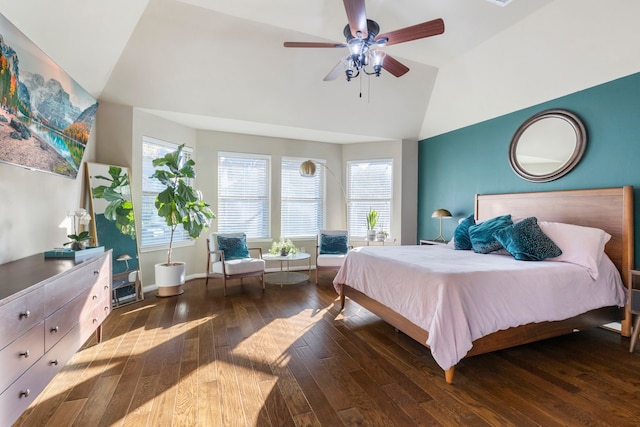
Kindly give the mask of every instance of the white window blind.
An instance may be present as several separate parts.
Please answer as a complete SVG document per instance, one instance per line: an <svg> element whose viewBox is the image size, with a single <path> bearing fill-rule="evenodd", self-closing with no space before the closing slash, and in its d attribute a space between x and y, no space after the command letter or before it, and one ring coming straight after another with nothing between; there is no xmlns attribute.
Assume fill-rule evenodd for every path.
<svg viewBox="0 0 640 427"><path fill-rule="evenodd" d="M156 247L160 248L168 246L171 231L169 226L167 226L165 220L157 215L157 211L155 207L155 201L157 196L164 188L158 180L151 178L155 170L151 161L177 149L178 144L167 142L144 136L142 147L142 189L141 248L152 249ZM174 246L186 242L190 243L193 241L184 230L180 224L176 230L173 238ZM184 147L182 154L186 161L192 157L193 150L188 147Z"/></svg>
<svg viewBox="0 0 640 427"><path fill-rule="evenodd" d="M319 229L324 228L325 214L324 210L325 180L325 168L319 165L316 169L316 174L312 177L302 177L299 172L300 164L307 159L291 158L283 158L281 174L281 236L289 238L294 237L307 237L316 235ZM322 163L316 160L317 164Z"/></svg>
<svg viewBox="0 0 640 427"><path fill-rule="evenodd" d="M371 160L351 161L347 162L347 180L349 201L348 206L348 222L350 236L366 236L367 225L366 216L371 208L377 210L379 214L375 229L390 232L392 197L392 176L393 164L391 159L382 159L380 160Z"/></svg>
<svg viewBox="0 0 640 427"><path fill-rule="evenodd" d="M270 239L270 157L268 156L233 153L219 153L218 160L218 207L217 220L219 232L245 232L248 238L261 239Z"/></svg>

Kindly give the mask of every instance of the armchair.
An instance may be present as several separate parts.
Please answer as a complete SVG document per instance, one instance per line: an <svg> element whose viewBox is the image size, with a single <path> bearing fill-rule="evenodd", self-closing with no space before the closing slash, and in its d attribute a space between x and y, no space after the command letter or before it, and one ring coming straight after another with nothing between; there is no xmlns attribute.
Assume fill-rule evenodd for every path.
<svg viewBox="0 0 640 427"><path fill-rule="evenodd" d="M315 282L318 283L318 270L331 270L338 271L341 267L348 252L353 247L349 245L349 235L348 230L319 230L316 249L316 275Z"/></svg>
<svg viewBox="0 0 640 427"><path fill-rule="evenodd" d="M226 297L227 280L236 279L240 279L242 284L242 279L246 277L259 277L264 290L265 286L264 281L265 262L262 258L262 248L248 248L246 242L246 237L245 233L211 233L207 241L207 264L205 285L208 285L209 277L221 277L223 281L224 291ZM258 255L256 257L251 257L251 252Z"/></svg>

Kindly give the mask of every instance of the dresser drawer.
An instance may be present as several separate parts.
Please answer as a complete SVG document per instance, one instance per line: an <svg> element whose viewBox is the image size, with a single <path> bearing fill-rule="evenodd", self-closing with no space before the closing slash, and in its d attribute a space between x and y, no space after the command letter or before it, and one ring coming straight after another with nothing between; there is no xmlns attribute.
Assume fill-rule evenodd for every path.
<svg viewBox="0 0 640 427"><path fill-rule="evenodd" d="M80 294L93 286L98 281L109 275L106 263L107 257L99 257L84 262L83 267L64 275L45 285L45 312L51 313L58 309Z"/></svg>
<svg viewBox="0 0 640 427"><path fill-rule="evenodd" d="M37 325L1 350L0 351L0 366L3 372L0 376L0 391L5 389L44 354L43 322Z"/></svg>
<svg viewBox="0 0 640 427"><path fill-rule="evenodd" d="M44 289L40 287L0 307L0 348L13 341L34 326L43 321L45 316L44 307Z"/></svg>
<svg viewBox="0 0 640 427"><path fill-rule="evenodd" d="M87 305L94 307L98 301L91 298L94 296L92 290L87 290L72 300L53 314L45 319L44 335L45 343L45 351L51 349L55 344L78 324L84 312L90 312L92 309L87 309Z"/></svg>
<svg viewBox="0 0 640 427"><path fill-rule="evenodd" d="M81 344L78 328L74 328L64 337L48 352L43 356L0 395L0 426L10 426L38 396L46 386L70 359Z"/></svg>

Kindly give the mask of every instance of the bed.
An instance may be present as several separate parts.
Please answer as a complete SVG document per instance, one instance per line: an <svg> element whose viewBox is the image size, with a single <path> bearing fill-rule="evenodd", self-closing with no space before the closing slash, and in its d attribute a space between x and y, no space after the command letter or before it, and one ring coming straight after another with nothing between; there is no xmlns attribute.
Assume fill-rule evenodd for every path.
<svg viewBox="0 0 640 427"><path fill-rule="evenodd" d="M456 363L462 358L528 343L614 322L621 322L621 335L630 336L630 316L627 293L634 256L633 239L633 187L627 186L617 188L521 193L476 195L474 216L479 222L507 214L521 218L535 216L538 220L570 224L600 229L611 235L598 268L602 268L599 282L583 280L584 268L562 262L528 262L516 261L508 255L476 254L439 246L414 246L358 248L349 254L334 280L343 308L347 297L369 310L396 328L429 348L437 362L444 369L446 383L452 383ZM508 294L520 282L511 267L518 263L525 268L527 275L537 274L539 287L525 298L538 303L521 307L522 293L507 304L501 297L482 301L484 286L493 287L490 274L504 274L514 285L501 291ZM477 258L484 260L479 272L456 270L457 257L474 257L470 264L478 264ZM428 298L419 298L408 288L411 281L424 282L423 288L433 288L436 293ZM509 326L501 313L511 311L519 313L523 307L530 321L522 323L522 317ZM562 309L559 313L531 312L531 305L539 307L556 305ZM599 283L613 282L611 296L594 294L604 286ZM594 288L571 288L573 281L581 281ZM473 311L484 319L470 321L464 316ZM473 303L460 303L456 298L462 293ZM424 268L427 258L431 259L432 267ZM434 279L442 282L439 286L430 284ZM554 295L554 288L562 289L562 293ZM598 301L590 302L591 293ZM395 279L389 272L398 273Z"/></svg>

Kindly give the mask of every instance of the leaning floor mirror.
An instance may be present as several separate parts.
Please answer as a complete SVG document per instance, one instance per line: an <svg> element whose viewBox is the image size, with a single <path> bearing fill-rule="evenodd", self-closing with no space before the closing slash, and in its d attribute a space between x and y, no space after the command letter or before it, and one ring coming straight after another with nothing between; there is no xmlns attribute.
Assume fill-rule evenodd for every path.
<svg viewBox="0 0 640 427"><path fill-rule="evenodd" d="M90 196L90 207L93 218L92 225L95 244L112 250L112 300L113 306L117 307L143 299L139 262L139 255L137 241L133 206L130 189L130 176L128 168L119 166L94 163L86 163L86 172Z"/></svg>

